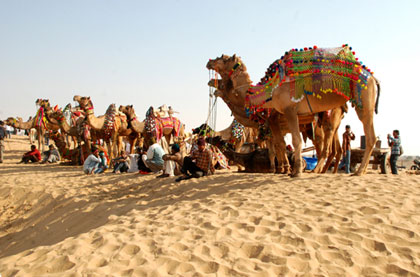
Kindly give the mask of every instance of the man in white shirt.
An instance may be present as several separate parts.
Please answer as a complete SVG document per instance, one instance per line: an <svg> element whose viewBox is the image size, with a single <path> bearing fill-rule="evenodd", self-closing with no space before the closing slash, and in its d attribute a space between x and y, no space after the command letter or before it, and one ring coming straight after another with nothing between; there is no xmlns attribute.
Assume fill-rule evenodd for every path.
<svg viewBox="0 0 420 277"><path fill-rule="evenodd" d="M99 151L97 148L94 152L87 157L83 165L83 167L84 173L89 174L93 174L96 169L98 168L101 163L101 159L99 156Z"/></svg>
<svg viewBox="0 0 420 277"><path fill-rule="evenodd" d="M147 154L143 154L142 157L143 160L145 165L153 172L158 172L162 170L163 170L164 165L164 161L162 158L165 153L162 147L157 143L155 138L151 139L152 144L149 148L147 152Z"/></svg>

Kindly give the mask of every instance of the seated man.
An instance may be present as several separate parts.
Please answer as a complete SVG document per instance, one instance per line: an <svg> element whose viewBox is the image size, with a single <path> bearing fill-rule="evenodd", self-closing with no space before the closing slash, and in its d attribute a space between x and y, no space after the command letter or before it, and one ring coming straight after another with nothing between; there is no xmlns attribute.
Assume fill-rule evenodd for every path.
<svg viewBox="0 0 420 277"><path fill-rule="evenodd" d="M95 148L94 152L87 157L83 165L83 167L84 173L88 174L99 173L101 173L97 171L101 169L99 167L102 161L99 155L99 150Z"/></svg>
<svg viewBox="0 0 420 277"><path fill-rule="evenodd" d="M24 163L26 164L30 162L37 163L41 161L41 154L38 149L37 149L35 145L31 145L31 151L27 152L23 155L22 160L18 163Z"/></svg>
<svg viewBox="0 0 420 277"><path fill-rule="evenodd" d="M178 175L180 174L180 170L182 167L183 162L183 158L180 152L180 148L178 144L173 144L171 148L171 154L166 154L162 157L164 161L164 163L165 173L157 177L161 178L175 176L173 175Z"/></svg>
<svg viewBox="0 0 420 277"><path fill-rule="evenodd" d="M127 172L129 168L130 160L128 156L124 150L123 149L120 153L120 156L113 160L114 164L113 174L114 173L120 173Z"/></svg>
<svg viewBox="0 0 420 277"><path fill-rule="evenodd" d="M101 161L98 167L94 172L96 174L103 173L108 167L108 163L107 158L104 152L104 151L99 150L99 157Z"/></svg>
<svg viewBox="0 0 420 277"><path fill-rule="evenodd" d="M151 139L152 144L149 148L146 155L143 154L142 157L144 164L153 172L158 172L162 170L163 170L163 166L164 162L162 158L165 153L162 147L157 143L155 138Z"/></svg>
<svg viewBox="0 0 420 277"><path fill-rule="evenodd" d="M52 163L59 162L60 160L60 156L59 151L55 148L53 144L50 144L49 146L49 150L42 153L44 156L44 158L41 163L43 164L49 162L47 163Z"/></svg>
<svg viewBox="0 0 420 277"><path fill-rule="evenodd" d="M194 178L198 178L214 173L214 168L212 165L212 154L210 150L206 148L206 143L204 138L199 138L197 145L197 149L192 151L192 154L188 157L184 157L183 165L181 171L186 175L176 179L177 182L187 179Z"/></svg>

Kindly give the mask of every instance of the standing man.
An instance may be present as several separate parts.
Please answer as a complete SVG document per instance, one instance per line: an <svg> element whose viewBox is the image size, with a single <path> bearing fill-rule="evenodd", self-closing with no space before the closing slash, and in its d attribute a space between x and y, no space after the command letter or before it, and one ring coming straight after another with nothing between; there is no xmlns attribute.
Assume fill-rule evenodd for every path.
<svg viewBox="0 0 420 277"><path fill-rule="evenodd" d="M399 130L394 130L393 133L393 138L389 133L387 137L388 139L388 144L391 148L391 152L390 161L392 174L398 174L397 165L397 161L401 153L400 146L401 148L401 140L399 136Z"/></svg>
<svg viewBox="0 0 420 277"><path fill-rule="evenodd" d="M350 145L351 140L355 140L355 136L351 129L350 125L346 125L346 130L343 134L343 142L342 146L344 155L345 155L343 159L344 161L345 169L345 173L348 174L350 173L350 169L351 151L351 143Z"/></svg>
<svg viewBox="0 0 420 277"><path fill-rule="evenodd" d="M3 163L4 148L5 146L4 140L6 139L6 135L7 135L6 131L4 127L4 122L2 121L0 121L0 163Z"/></svg>

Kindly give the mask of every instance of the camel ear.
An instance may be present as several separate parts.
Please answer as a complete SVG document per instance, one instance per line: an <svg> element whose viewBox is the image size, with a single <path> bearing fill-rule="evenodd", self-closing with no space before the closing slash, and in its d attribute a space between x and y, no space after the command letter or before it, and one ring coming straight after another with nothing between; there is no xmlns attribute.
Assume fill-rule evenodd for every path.
<svg viewBox="0 0 420 277"><path fill-rule="evenodd" d="M90 96L86 98L88 99L89 100L90 100Z"/></svg>
<svg viewBox="0 0 420 277"><path fill-rule="evenodd" d="M237 59L236 58L236 54L235 54L230 58L233 60Z"/></svg>
<svg viewBox="0 0 420 277"><path fill-rule="evenodd" d="M130 105L130 108L133 108L133 105Z"/></svg>

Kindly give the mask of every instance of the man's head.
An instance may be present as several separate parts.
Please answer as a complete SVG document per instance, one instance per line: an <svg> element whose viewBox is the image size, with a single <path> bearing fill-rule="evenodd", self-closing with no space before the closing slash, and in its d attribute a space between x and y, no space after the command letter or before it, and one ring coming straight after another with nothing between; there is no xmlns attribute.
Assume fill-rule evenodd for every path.
<svg viewBox="0 0 420 277"><path fill-rule="evenodd" d="M393 132L393 136L396 137L400 136L399 135L399 130L394 130Z"/></svg>
<svg viewBox="0 0 420 277"><path fill-rule="evenodd" d="M346 131L350 131L351 129L350 125L346 125L345 127Z"/></svg>
<svg viewBox="0 0 420 277"><path fill-rule="evenodd" d="M105 155L104 151L99 151L99 156L104 157Z"/></svg>
<svg viewBox="0 0 420 277"><path fill-rule="evenodd" d="M99 150L97 149L96 148L93 152L94 155L98 157L99 155Z"/></svg>
<svg viewBox="0 0 420 277"><path fill-rule="evenodd" d="M49 147L50 150L53 150L54 149L54 145L52 144L50 144Z"/></svg>
<svg viewBox="0 0 420 277"><path fill-rule="evenodd" d="M199 138L197 142L198 149L199 151L203 151L205 149L206 143L204 138Z"/></svg>
<svg viewBox="0 0 420 277"><path fill-rule="evenodd" d="M4 126L4 122L0 120L0 126Z"/></svg>
<svg viewBox="0 0 420 277"><path fill-rule="evenodd" d="M171 147L172 154L178 153L180 150L180 146L177 144L173 144Z"/></svg>
<svg viewBox="0 0 420 277"><path fill-rule="evenodd" d="M32 151L36 149L36 146L35 145L31 145L31 149Z"/></svg>
<svg viewBox="0 0 420 277"><path fill-rule="evenodd" d="M120 156L126 156L126 152L123 150L120 151Z"/></svg>

